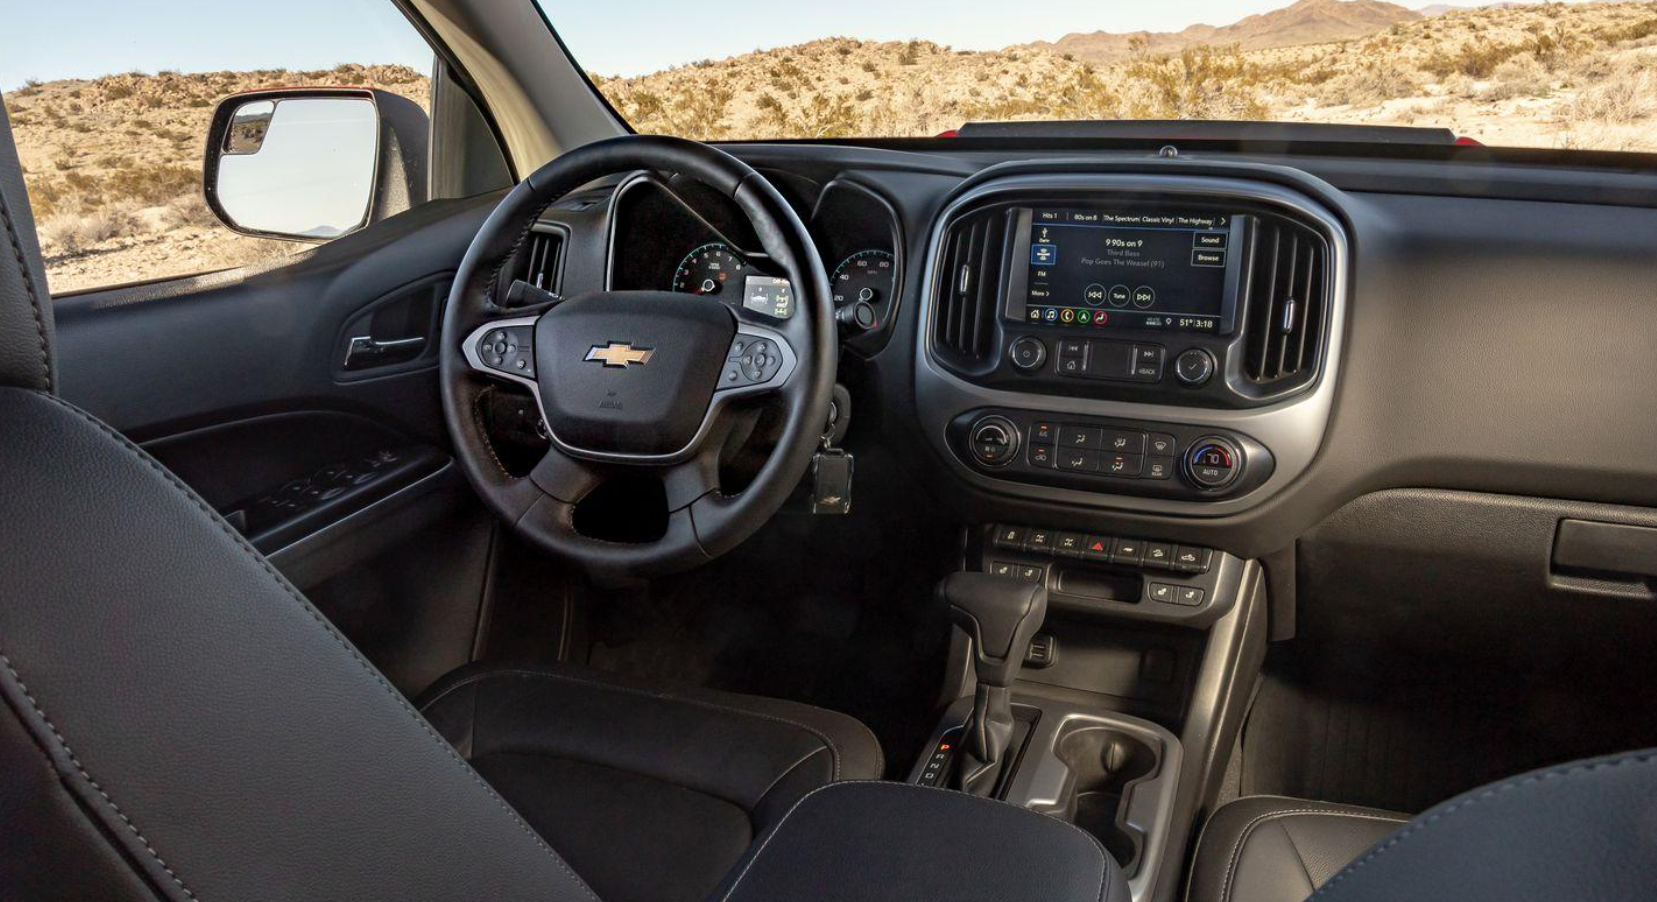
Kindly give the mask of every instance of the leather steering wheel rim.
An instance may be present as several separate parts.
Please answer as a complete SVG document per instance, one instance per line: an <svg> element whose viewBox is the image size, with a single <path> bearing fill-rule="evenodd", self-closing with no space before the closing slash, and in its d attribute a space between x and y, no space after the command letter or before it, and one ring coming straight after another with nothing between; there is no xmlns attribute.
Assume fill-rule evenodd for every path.
<svg viewBox="0 0 1657 902"><path fill-rule="evenodd" d="M445 306L441 336L440 379L444 417L459 465L487 507L533 545L579 564L591 573L614 577L651 576L691 569L727 552L760 529L780 508L808 470L828 415L837 366L838 344L828 277L814 243L794 210L764 177L732 155L698 142L662 136L623 136L582 146L556 158L515 186L486 220L461 262ZM570 192L603 177L642 170L676 173L696 180L730 198L749 220L764 252L793 285L795 314L765 326L792 353L792 367L768 393L778 395L783 409L780 439L754 479L737 495L718 489L717 453L724 436L718 422L732 419L715 401L689 453L672 460L641 463L604 458L564 445L556 436L546 456L529 475L514 475L502 464L485 431L480 401L501 379L467 358L467 344L493 323L536 311L503 306L512 262L545 209ZM667 489L669 514L666 533L655 541L638 544L609 541L580 534L574 524L574 508L605 479L630 468L656 471ZM593 292L562 302L602 315L602 300L628 293ZM542 377L536 397L558 389ZM686 297L681 303L721 303L717 299ZM596 366L581 375L597 379L606 375ZM537 322L534 333L540 345L545 323ZM732 313L740 330L747 314Z"/></svg>

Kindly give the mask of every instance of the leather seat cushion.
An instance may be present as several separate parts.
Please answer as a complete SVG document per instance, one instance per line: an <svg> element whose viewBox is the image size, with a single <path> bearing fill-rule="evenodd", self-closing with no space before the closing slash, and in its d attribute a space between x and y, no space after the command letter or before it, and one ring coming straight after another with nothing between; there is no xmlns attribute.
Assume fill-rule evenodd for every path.
<svg viewBox="0 0 1657 902"><path fill-rule="evenodd" d="M1187 895L1189 902L1301 902L1361 854L1409 821L1409 815L1360 807L1271 796L1242 797L1218 809L1206 825L1199 842Z"/></svg>
<svg viewBox="0 0 1657 902"><path fill-rule="evenodd" d="M700 902L748 849L753 840L811 791L837 780L878 778L885 767L875 737L853 718L795 703L688 688L667 688L565 666L519 668L484 665L466 667L442 679L428 691L420 707L437 728L607 902Z"/></svg>

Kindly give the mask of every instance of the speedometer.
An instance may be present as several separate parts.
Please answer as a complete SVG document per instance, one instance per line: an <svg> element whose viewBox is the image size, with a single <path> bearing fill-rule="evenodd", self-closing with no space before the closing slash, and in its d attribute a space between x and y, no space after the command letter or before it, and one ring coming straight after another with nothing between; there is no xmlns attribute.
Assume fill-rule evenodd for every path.
<svg viewBox="0 0 1657 902"><path fill-rule="evenodd" d="M853 254L839 264L831 275L830 284L836 306L842 306L859 301L877 305L891 295L894 286L895 260L893 253L877 249L868 249Z"/></svg>
<svg viewBox="0 0 1657 902"><path fill-rule="evenodd" d="M731 247L721 242L711 242L695 248L683 258L676 269L672 289L677 292L716 296L722 293L742 294L744 277L753 271Z"/></svg>

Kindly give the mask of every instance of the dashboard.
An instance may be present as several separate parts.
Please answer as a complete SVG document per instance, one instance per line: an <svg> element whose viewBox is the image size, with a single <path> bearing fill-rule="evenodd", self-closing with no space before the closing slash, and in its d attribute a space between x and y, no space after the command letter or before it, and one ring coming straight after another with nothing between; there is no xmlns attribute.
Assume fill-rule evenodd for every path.
<svg viewBox="0 0 1657 902"><path fill-rule="evenodd" d="M666 290L711 299L781 320L793 313L792 287L771 264L747 222L728 201L691 182L640 173L620 183L614 195L607 286L615 290ZM821 186L783 177L776 180L815 239L826 268L841 329L849 347L870 351L878 347L897 308L899 295L901 235L895 212L879 195L852 181L838 180Z"/></svg>
<svg viewBox="0 0 1657 902"><path fill-rule="evenodd" d="M1228 151L1166 158L1152 152L1015 149L963 143L959 152L807 144L730 146L787 196L815 239L842 312L864 302L874 315L843 326L842 378L856 412L846 443L860 455L859 474L889 474L896 492L857 503L892 508L923 502L959 522L1061 522L1107 534L1154 535L1254 556L1273 552L1358 496L1390 487L1441 488L1625 503L1657 503L1657 481L1628 476L1654 434L1602 411L1616 405L1657 423L1645 385L1657 384L1657 362L1645 349L1657 325L1649 290L1657 246L1657 191L1639 174L1513 164ZM668 176L642 173L597 186L546 216L569 236L563 293L592 288L673 290L735 304L750 300L750 278L776 279L742 218L725 200Z"/></svg>

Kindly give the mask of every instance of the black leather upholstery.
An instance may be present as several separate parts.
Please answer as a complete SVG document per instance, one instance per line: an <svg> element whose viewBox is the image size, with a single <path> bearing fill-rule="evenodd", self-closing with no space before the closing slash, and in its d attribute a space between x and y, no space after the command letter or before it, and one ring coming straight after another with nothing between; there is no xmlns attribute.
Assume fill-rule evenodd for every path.
<svg viewBox="0 0 1657 902"><path fill-rule="evenodd" d="M8 116L0 103L0 309L0 386L18 386L51 392L55 381L51 354L52 322L49 295L21 170L12 138Z"/></svg>
<svg viewBox="0 0 1657 902"><path fill-rule="evenodd" d="M925 788L911 784L848 782L829 785L808 795L767 836L710 902L778 902L783 899L831 902L1128 902L1131 895L1123 873L1092 836L1062 821L1015 806L954 791Z"/></svg>
<svg viewBox="0 0 1657 902"><path fill-rule="evenodd" d="M1461 902L1614 902L1657 898L1657 748L1536 770L1460 795L1404 823L1399 815L1285 799L1242 799L1217 811L1201 841L1189 889L1190 902L1289 902L1307 897L1308 886L1318 886L1311 898L1336 902L1391 902L1420 899L1446 899Z"/></svg>
<svg viewBox="0 0 1657 902"><path fill-rule="evenodd" d="M1206 825L1200 838L1188 892L1189 902L1300 902L1361 854L1410 820L1408 815L1351 806L1272 796L1254 796L1237 800L1218 809Z"/></svg>
<svg viewBox="0 0 1657 902"><path fill-rule="evenodd" d="M606 902L697 902L709 893L760 833L779 820L804 795L836 779L877 779L884 767L876 740L862 724L843 715L789 702L692 689L669 689L571 668L535 669L472 666L449 675L428 691L421 707L431 721L570 863Z"/></svg>
<svg viewBox="0 0 1657 902"><path fill-rule="evenodd" d="M318 611L204 501L148 455L102 423L51 394L51 313L8 131L0 132L0 189L6 248L0 255L0 899L203 902L272 900L597 902L598 898L562 858ZM708 885L746 848L747 833L826 778L879 772L878 749L843 719L778 703L716 699L672 699L546 676L496 683L461 673L432 707L458 741L536 817L536 825L586 853L579 831L635 804L694 835L681 866ZM568 794L592 804L571 821ZM636 835L620 837L621 848L644 855ZM659 886L676 886L679 873L654 873ZM548 767L548 747L570 754ZM494 691L509 683L534 692Z"/></svg>

